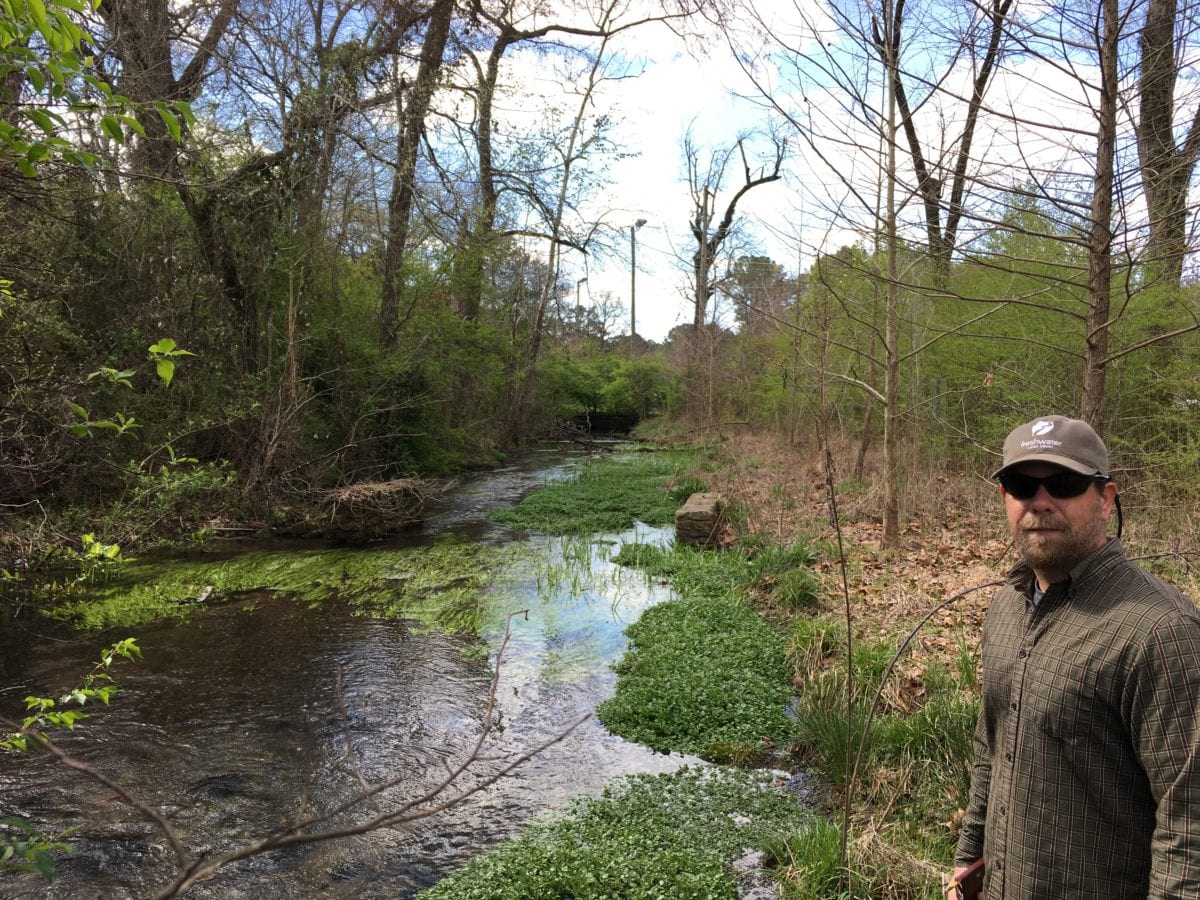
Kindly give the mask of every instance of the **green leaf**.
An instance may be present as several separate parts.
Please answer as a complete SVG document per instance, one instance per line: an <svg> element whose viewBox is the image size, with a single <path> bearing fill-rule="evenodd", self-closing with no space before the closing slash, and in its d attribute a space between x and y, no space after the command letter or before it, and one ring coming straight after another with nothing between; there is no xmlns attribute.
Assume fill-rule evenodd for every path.
<svg viewBox="0 0 1200 900"><path fill-rule="evenodd" d="M50 41L49 26L46 9L42 0L26 0L27 8L39 31Z"/></svg>
<svg viewBox="0 0 1200 900"><path fill-rule="evenodd" d="M37 93L41 93L45 89L46 80L44 75L40 69L36 68L30 68L26 70L26 77L27 77Z"/></svg>
<svg viewBox="0 0 1200 900"><path fill-rule="evenodd" d="M39 850L34 855L34 864L39 874L47 880L52 880L55 868L53 858L49 853L43 850Z"/></svg>
<svg viewBox="0 0 1200 900"><path fill-rule="evenodd" d="M161 118L171 134L172 137L177 143L181 141L182 135L182 130L180 122L178 118L171 110L166 103L160 101L155 103L156 108Z"/></svg>
<svg viewBox="0 0 1200 900"><path fill-rule="evenodd" d="M66 401L69 408L81 418L85 420L89 419L89 412L80 405L70 401Z"/></svg>
<svg viewBox="0 0 1200 900"><path fill-rule="evenodd" d="M145 137L146 133L142 125L134 116L126 114L121 114L120 119L129 129L140 136Z"/></svg>
<svg viewBox="0 0 1200 900"><path fill-rule="evenodd" d="M118 143L124 143L124 134L119 120L115 116L109 115L105 115L101 121L101 127L106 134Z"/></svg>
<svg viewBox="0 0 1200 900"><path fill-rule="evenodd" d="M55 127L54 121L50 114L44 110L35 108L31 108L26 111L28 117L34 121L42 131L48 134L52 134Z"/></svg>
<svg viewBox="0 0 1200 900"><path fill-rule="evenodd" d="M175 363L170 359L164 358L156 360L156 369L158 376L168 387L173 377L175 367Z"/></svg>

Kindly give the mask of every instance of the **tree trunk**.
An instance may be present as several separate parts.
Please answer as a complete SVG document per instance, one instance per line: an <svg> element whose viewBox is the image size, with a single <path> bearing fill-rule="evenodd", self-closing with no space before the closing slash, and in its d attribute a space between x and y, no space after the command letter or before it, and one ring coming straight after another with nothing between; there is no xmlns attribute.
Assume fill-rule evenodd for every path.
<svg viewBox="0 0 1200 900"><path fill-rule="evenodd" d="M395 348L400 340L398 331L403 259L406 253L412 212L416 194L415 178L421 138L425 121L441 67L454 10L454 0L436 0L431 10L414 83L399 115L399 128L397 140L397 155L388 207L388 230L382 277L380 313L380 345L386 348Z"/></svg>
<svg viewBox="0 0 1200 900"><path fill-rule="evenodd" d="M1183 261L1187 251L1188 187L1200 150L1200 110L1196 115L1181 146L1177 147L1174 130L1175 90L1179 73L1175 57L1176 41L1177 0L1149 0L1144 26L1140 34L1139 121L1135 130L1148 218L1149 235L1145 260L1146 283L1178 288L1182 278Z"/></svg>
<svg viewBox="0 0 1200 900"><path fill-rule="evenodd" d="M1103 419L1112 271L1112 232L1111 225L1117 122L1119 13L1117 0L1103 0L1104 30L1099 49L1100 57L1101 88L1098 116L1096 167L1090 225L1085 346L1081 418L1099 430Z"/></svg>
<svg viewBox="0 0 1200 900"><path fill-rule="evenodd" d="M889 53L886 63L887 79L887 158L885 178L885 231L887 270L885 318L884 413L884 432L883 439L885 494L884 498L882 546L890 548L898 545L900 534L899 499L900 495L899 452L900 400L899 299L896 206L896 182L897 178L896 145L897 130L896 117L897 106L896 87L898 62L894 53Z"/></svg>

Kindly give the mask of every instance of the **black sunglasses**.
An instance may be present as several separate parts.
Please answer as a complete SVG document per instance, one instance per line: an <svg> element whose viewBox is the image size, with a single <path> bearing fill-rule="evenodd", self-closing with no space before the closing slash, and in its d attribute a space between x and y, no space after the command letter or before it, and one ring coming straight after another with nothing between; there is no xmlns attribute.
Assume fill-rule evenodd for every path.
<svg viewBox="0 0 1200 900"><path fill-rule="evenodd" d="M1020 500L1030 500L1036 495L1040 486L1044 486L1051 497L1058 499L1064 499L1076 497L1082 494L1093 484L1102 484L1110 480L1106 475L1085 475L1064 470L1048 476L1040 477L1014 472L1006 472L999 475L998 480L1005 492Z"/></svg>

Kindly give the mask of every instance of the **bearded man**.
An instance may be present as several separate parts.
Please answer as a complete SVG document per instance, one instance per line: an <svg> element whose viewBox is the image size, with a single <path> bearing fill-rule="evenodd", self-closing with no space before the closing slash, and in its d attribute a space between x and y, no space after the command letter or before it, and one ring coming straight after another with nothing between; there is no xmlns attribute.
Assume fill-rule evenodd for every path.
<svg viewBox="0 0 1200 900"><path fill-rule="evenodd" d="M989 900L1131 900L1200 898L1200 613L1176 588L1144 572L1126 558L1118 539L1107 538L1106 527L1116 509L1120 534L1120 506L1105 444L1085 421L1047 415L1015 428L1004 443L1003 465L996 473L1019 563L989 606L982 639L982 708L976 731L970 798L956 854L956 879L975 859L984 859L983 897Z"/></svg>

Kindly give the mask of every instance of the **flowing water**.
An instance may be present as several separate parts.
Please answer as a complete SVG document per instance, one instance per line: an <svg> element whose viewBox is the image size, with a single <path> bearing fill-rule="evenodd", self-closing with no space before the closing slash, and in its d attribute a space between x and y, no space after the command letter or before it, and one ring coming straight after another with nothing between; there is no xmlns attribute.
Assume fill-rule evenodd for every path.
<svg viewBox="0 0 1200 900"><path fill-rule="evenodd" d="M623 540L663 541L667 531L644 527L596 541L563 540L521 534L487 522L486 509L513 503L535 486L568 476L582 457L563 451L532 453L508 467L468 479L400 544L423 547L445 535L497 545L525 562L485 599L483 657L478 642L427 630L407 621L382 621L358 616L336 599L313 607L264 593L205 608L183 624L160 624L108 634L64 635L28 619L6 626L0 637L0 715L19 717L27 693L51 695L78 683L107 642L135 635L146 658L115 668L120 693L60 745L167 815L190 852L220 852L307 815L328 811L369 783L396 780L397 786L358 812L359 819L428 790L470 752L486 719L496 659L510 613L516 612L495 693L497 724L459 789L477 785L514 755L548 740L613 692L611 666L625 648L623 629L648 606L666 598L668 590L608 561ZM598 793L609 779L630 772L667 772L692 759L659 755L609 734L593 718L507 776L437 815L362 835L263 854L225 868L188 894L200 897L409 897L521 828L536 814L560 807L573 795ZM59 858L53 885L31 875L0 874L0 897L139 897L152 895L171 878L174 857L162 833L103 786L41 754L0 756L0 817L20 815L50 834L77 827L69 839L76 852Z"/></svg>

